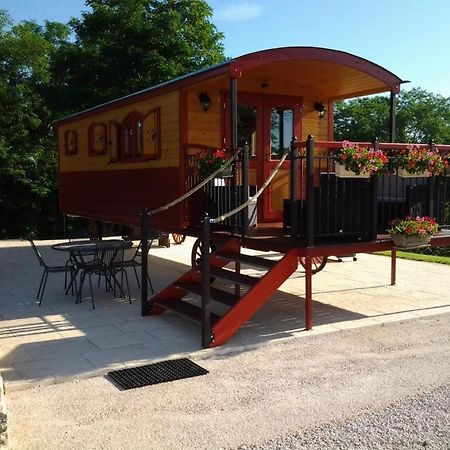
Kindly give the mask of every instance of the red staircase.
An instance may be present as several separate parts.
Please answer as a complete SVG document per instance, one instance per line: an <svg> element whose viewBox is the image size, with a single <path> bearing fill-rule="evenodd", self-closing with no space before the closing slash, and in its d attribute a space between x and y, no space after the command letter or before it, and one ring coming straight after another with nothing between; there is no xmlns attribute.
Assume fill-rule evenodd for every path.
<svg viewBox="0 0 450 450"><path fill-rule="evenodd" d="M288 250L280 260L272 260L257 256L253 256L241 253L240 238L232 238L217 248L208 258L210 275L209 298L202 298L201 307L198 298L203 295L201 265L191 269L170 285L150 299L150 304L153 315L168 309L202 324L203 343L204 347L213 347L223 344L233 336L245 322L251 318L262 305L266 303L278 288L298 267L298 253L297 249ZM256 277L242 274L240 269L243 265L253 267L265 271L264 275ZM212 285L216 279L222 280L226 283L231 283L225 290ZM222 310L221 314L212 311Z"/></svg>

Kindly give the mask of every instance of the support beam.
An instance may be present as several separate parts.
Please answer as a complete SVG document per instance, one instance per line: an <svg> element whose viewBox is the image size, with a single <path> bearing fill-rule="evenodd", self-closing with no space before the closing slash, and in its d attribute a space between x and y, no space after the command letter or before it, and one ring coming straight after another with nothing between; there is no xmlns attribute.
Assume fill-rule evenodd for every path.
<svg viewBox="0 0 450 450"><path fill-rule="evenodd" d="M141 262L142 260L141 269L141 315L145 316L149 314L148 287L148 244L148 219L149 211L145 208L141 213L141 230L140 230L142 246L141 247Z"/></svg>
<svg viewBox="0 0 450 450"><path fill-rule="evenodd" d="M237 123L238 115L237 82L237 78L230 78L230 110L231 118L230 116L231 130L230 142L231 144L231 155L237 150L238 144L238 138ZM233 178L232 179L232 187L230 207L232 210L237 207L237 189L236 166L236 162L233 162L232 169ZM232 229L234 235L237 231L237 216L238 215L234 214L231 219L232 223Z"/></svg>
<svg viewBox="0 0 450 450"><path fill-rule="evenodd" d="M396 140L396 94L392 92L391 91L390 98L390 113L389 134L389 138L391 143L395 142Z"/></svg>
<svg viewBox="0 0 450 450"><path fill-rule="evenodd" d="M306 330L311 330L313 325L312 297L312 256L306 256L305 259L305 326Z"/></svg>
<svg viewBox="0 0 450 450"><path fill-rule="evenodd" d="M395 285L396 283L396 250L394 247L391 251L391 285Z"/></svg>

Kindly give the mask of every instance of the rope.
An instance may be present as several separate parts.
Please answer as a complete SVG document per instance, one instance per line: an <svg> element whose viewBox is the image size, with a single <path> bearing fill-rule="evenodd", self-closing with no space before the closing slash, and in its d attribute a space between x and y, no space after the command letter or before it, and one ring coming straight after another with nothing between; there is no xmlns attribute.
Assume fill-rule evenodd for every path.
<svg viewBox="0 0 450 450"><path fill-rule="evenodd" d="M210 219L210 223L219 223L240 211L251 204L253 201L257 200L260 195L270 183L287 157L289 152L286 152L280 160L275 169L271 174L266 180L259 190L243 204L232 210L214 219Z"/></svg>
<svg viewBox="0 0 450 450"><path fill-rule="evenodd" d="M204 186L221 172L225 169L230 166L232 162L236 159L239 153L239 149L231 158L227 160L227 162L209 176L199 184L180 197L171 202L148 213L148 216L152 216L168 209L174 206L187 198L193 194Z"/></svg>

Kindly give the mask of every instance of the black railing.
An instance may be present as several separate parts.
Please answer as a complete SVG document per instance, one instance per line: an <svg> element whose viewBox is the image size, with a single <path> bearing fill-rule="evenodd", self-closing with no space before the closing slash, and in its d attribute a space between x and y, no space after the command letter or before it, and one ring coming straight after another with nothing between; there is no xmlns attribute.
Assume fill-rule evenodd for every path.
<svg viewBox="0 0 450 450"><path fill-rule="evenodd" d="M307 141L298 145L300 152L295 149L291 149L291 161L299 161L291 165L291 199L284 200L284 229L289 231L294 242L300 242L309 247L313 245L315 240L323 238L359 240L370 241L376 239L377 234L384 234L389 226L389 222L396 218L402 218L406 216L434 216L440 225L449 225L450 177L449 168L444 175L425 177L415 176L404 178L398 176L393 169L389 173L373 175L368 178L341 178L336 175L332 148L339 148L341 144L337 142L317 142L319 148L328 148L319 155L315 154L313 138L309 137ZM397 151L407 144L380 144L376 142L372 146L376 148L381 147L389 152L390 168ZM449 146L441 146L450 152Z"/></svg>

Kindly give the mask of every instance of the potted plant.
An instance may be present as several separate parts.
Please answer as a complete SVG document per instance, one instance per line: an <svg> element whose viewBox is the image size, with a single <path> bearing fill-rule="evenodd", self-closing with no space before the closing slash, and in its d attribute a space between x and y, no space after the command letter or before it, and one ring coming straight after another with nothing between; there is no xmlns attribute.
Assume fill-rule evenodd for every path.
<svg viewBox="0 0 450 450"><path fill-rule="evenodd" d="M407 149L400 152L394 159L394 165L397 170L397 174L401 177L405 178L410 177L425 177L435 175L439 175L443 173L448 164L447 160L441 157L438 150L432 150L428 147L421 146L416 144L407 145Z"/></svg>
<svg viewBox="0 0 450 450"><path fill-rule="evenodd" d="M373 174L382 170L387 166L388 158L381 150L376 150L369 147L363 147L349 141L343 141L340 149L336 151L334 155L336 176L344 178L349 177L357 177L368 178Z"/></svg>
<svg viewBox="0 0 450 450"><path fill-rule="evenodd" d="M228 158L227 159L226 150L218 149L214 151L201 150L197 157L197 165L201 177L206 178L219 169L223 165L224 165ZM218 177L223 177L230 176L231 169L231 165L229 168L230 170L226 170L227 173L221 172Z"/></svg>
<svg viewBox="0 0 450 450"><path fill-rule="evenodd" d="M428 245L431 239L432 235L438 231L438 225L435 219L427 216L413 218L407 215L404 219L396 219L390 223L390 227L388 230L389 235L393 238L394 245L399 248L415 248Z"/></svg>

